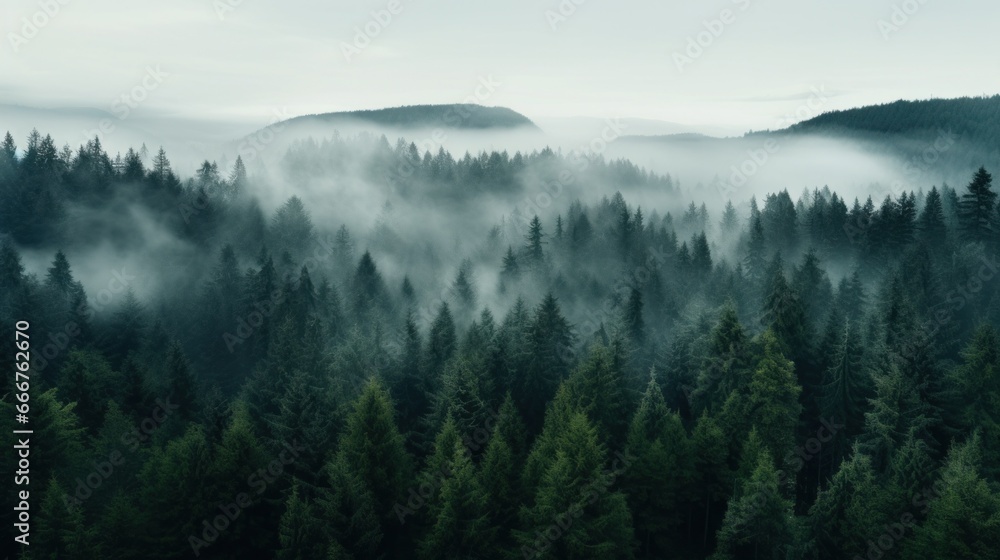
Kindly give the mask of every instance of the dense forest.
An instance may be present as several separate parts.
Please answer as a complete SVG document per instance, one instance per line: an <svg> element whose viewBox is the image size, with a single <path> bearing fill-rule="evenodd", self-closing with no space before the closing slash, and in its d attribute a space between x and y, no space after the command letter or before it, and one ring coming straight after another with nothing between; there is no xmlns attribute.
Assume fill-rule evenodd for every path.
<svg viewBox="0 0 1000 560"><path fill-rule="evenodd" d="M153 559L528 559L991 559L1000 557L1000 210L991 173L980 167L962 186L929 185L881 199L846 199L827 187L773 193L711 209L714 193L682 193L674 181L626 162L557 152L421 153L415 144L368 136L302 142L289 149L276 174L205 161L193 177L179 177L163 149L108 156L98 138L74 150L34 131L21 146L8 134L0 146L0 339L8 342L0 361L12 373L16 320L31 323L31 546L18 548L18 559ZM318 179L349 176L387 202L367 225L322 207ZM13 375L7 375L0 420L6 433L16 429ZM15 511L5 506L1 518L8 543L14 538ZM260 197L270 191L290 194L269 210ZM17 471L15 454L3 453L3 472ZM652 191L661 207L643 206ZM480 211L499 204L502 217Z"/></svg>

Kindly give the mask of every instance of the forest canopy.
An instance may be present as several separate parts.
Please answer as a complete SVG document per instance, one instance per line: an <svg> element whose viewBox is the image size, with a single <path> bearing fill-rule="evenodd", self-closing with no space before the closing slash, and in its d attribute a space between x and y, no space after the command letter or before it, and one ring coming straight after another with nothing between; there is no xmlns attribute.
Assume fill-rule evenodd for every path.
<svg viewBox="0 0 1000 560"><path fill-rule="evenodd" d="M21 558L709 558L996 558L1000 537L1000 211L991 171L979 167L962 186L926 185L878 199L848 200L829 187L808 189L794 197L784 189L719 209L697 191L682 192L674 180L626 161L553 152L421 153L416 144L367 135L302 142L290 147L280 166L286 185L237 159L227 166L206 160L190 178L176 174L165 151L137 148L111 158L97 138L74 150L34 131L21 146L8 133L0 145L0 338L13 341L15 321L31 323L32 357L32 547ZM384 188L376 219L360 227L347 210L326 212L309 186L325 176ZM14 388L6 387L0 423L14 430ZM260 193L302 190L269 208ZM8 540L13 538L14 511L1 513ZM16 471L14 454L3 454L4 472ZM0 359L13 372L12 351Z"/></svg>

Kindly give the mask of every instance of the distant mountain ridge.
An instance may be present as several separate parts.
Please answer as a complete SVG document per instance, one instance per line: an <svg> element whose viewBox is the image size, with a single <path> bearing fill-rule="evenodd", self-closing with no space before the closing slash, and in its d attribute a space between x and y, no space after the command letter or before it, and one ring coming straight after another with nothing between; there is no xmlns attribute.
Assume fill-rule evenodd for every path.
<svg viewBox="0 0 1000 560"><path fill-rule="evenodd" d="M898 162L914 182L923 181L922 176L929 173L937 179L944 177L965 178L980 165L1000 172L1000 95L908 101L902 100L876 105L827 112L783 129L752 131L740 137L715 138L686 135L626 136L623 140L632 145L642 145L669 151L690 151L711 148L742 150L759 147L765 141L776 141L778 145L790 145L799 140L831 139L845 143L867 154L885 156Z"/></svg>
<svg viewBox="0 0 1000 560"><path fill-rule="evenodd" d="M814 132L860 134L877 136L882 135L939 133L943 130L957 135L972 143L1000 145L1000 95L985 97L967 97L951 99L935 99L911 101L901 100L889 103L828 112L794 125L785 130L791 133L810 133Z"/></svg>
<svg viewBox="0 0 1000 560"><path fill-rule="evenodd" d="M532 120L517 112L505 107L490 107L474 104L443 104L439 105L416 105L377 109L327 113L299 116L283 122L290 124L305 124L311 122L326 124L341 121L351 121L368 123L380 126L406 129L444 127L460 129L484 129L499 128L506 129L524 127L534 129L538 128Z"/></svg>

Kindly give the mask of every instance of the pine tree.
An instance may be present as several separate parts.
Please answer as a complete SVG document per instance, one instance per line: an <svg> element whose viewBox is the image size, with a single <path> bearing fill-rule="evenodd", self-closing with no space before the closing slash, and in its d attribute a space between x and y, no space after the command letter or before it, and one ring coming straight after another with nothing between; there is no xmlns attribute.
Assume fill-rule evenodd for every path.
<svg viewBox="0 0 1000 560"><path fill-rule="evenodd" d="M762 282L766 279L764 274L767 264L766 242L764 238L764 226L759 215L755 216L751 212L750 225L750 240L747 250L747 255L743 263L749 277L757 282Z"/></svg>
<svg viewBox="0 0 1000 560"><path fill-rule="evenodd" d="M913 538L904 543L905 557L920 560L951 558L981 559L994 558L1000 546L1000 493L983 477L977 456L980 443L976 437L952 451L942 473L943 486L938 497L930 503L926 521L914 529Z"/></svg>
<svg viewBox="0 0 1000 560"><path fill-rule="evenodd" d="M787 452L793 448L795 431L801 409L798 399L801 389L796 382L793 366L782 354L778 340L771 331L766 331L762 336L763 354L752 375L748 405L750 416L746 421L758 429L767 449L773 457L784 457Z"/></svg>
<svg viewBox="0 0 1000 560"><path fill-rule="evenodd" d="M701 542L702 549L708 549L711 522L713 518L713 506L723 504L730 488L730 474L727 462L729 453L726 436L716 420L709 416L706 410L697 421L691 437L691 448L696 484L698 502L704 507L704 521Z"/></svg>
<svg viewBox="0 0 1000 560"><path fill-rule="evenodd" d="M352 309L359 324L363 324L364 320L369 317L369 312L379 303L380 299L385 292L381 274L378 270L370 253L366 250L356 267L351 286L352 302Z"/></svg>
<svg viewBox="0 0 1000 560"><path fill-rule="evenodd" d="M561 380L566 378L570 368L567 357L572 348L573 338L569 323L562 314L556 299L550 292L536 309L533 317L527 327L525 346L526 362L523 369L518 371L513 390L515 400L521 408L522 415L530 431L537 431L542 422L546 403L550 400Z"/></svg>
<svg viewBox="0 0 1000 560"><path fill-rule="evenodd" d="M815 502L810 509L807 524L810 540L806 547L810 556L823 560L832 560L867 556L872 528L881 527L885 520L879 508L880 484L869 457L861 453L855 453L837 470L828 487L820 491Z"/></svg>
<svg viewBox="0 0 1000 560"><path fill-rule="evenodd" d="M684 519L683 506L695 477L693 451L678 414L668 409L655 376L651 376L650 382L630 426L627 439L627 451L633 462L623 476L622 486L629 498L630 511L634 514L638 536L646 555L662 555L673 549L680 536L678 531Z"/></svg>
<svg viewBox="0 0 1000 560"><path fill-rule="evenodd" d="M867 373L863 367L862 358L863 352L856 328L852 328L850 322L845 322L841 325L842 331L834 347L832 356L827 360L830 365L826 375L826 381L820 392L820 410L823 417L835 424L839 423L845 426L844 432L831 441L834 465L838 464L847 454L847 442L862 431L868 393Z"/></svg>
<svg viewBox="0 0 1000 560"><path fill-rule="evenodd" d="M505 284L515 282L520 278L520 267L517 258L514 253L512 247L509 246L507 252L504 257L502 262L501 279Z"/></svg>
<svg viewBox="0 0 1000 560"><path fill-rule="evenodd" d="M925 436L928 423L926 403L922 402L911 380L903 375L897 366L891 365L888 371L878 373L874 376L875 396L869 399L869 411L865 413L865 430L858 438L858 450L870 456L877 472L882 472L888 467L891 457L912 432Z"/></svg>
<svg viewBox="0 0 1000 560"><path fill-rule="evenodd" d="M292 255L297 257L305 253L310 247L315 237L314 226L302 200L296 196L291 196L278 210L272 219L270 230L271 238L268 244L277 255L286 250Z"/></svg>
<svg viewBox="0 0 1000 560"><path fill-rule="evenodd" d="M66 493L54 476L46 487L41 501L36 534L31 536L29 542L39 548L38 552L42 558L100 558L101 554L94 528L87 525L82 510L78 508L67 508L65 504Z"/></svg>
<svg viewBox="0 0 1000 560"><path fill-rule="evenodd" d="M794 361L799 368L804 367L810 350L810 332L805 313L805 308L799 295L787 282L781 268L779 256L772 265L773 270L763 311L762 324L771 330L780 346L781 352Z"/></svg>
<svg viewBox="0 0 1000 560"><path fill-rule="evenodd" d="M287 500L284 514L281 517L278 533L280 547L277 552L276 558L280 560L307 560L326 557L327 552L324 548L322 523L316 516L316 507L308 498L302 495L299 482L295 480L292 485L292 490Z"/></svg>
<svg viewBox="0 0 1000 560"><path fill-rule="evenodd" d="M470 260L466 259L462 261L455 280L452 285L452 292L463 310L470 313L476 306L477 297L472 274L472 264Z"/></svg>
<svg viewBox="0 0 1000 560"><path fill-rule="evenodd" d="M626 331L631 341L635 346L639 347L645 342L646 331L645 322L643 318L643 300L641 291L637 288L633 286L630 290L628 301L625 308L623 319Z"/></svg>
<svg viewBox="0 0 1000 560"><path fill-rule="evenodd" d="M584 412L597 429L603 443L622 441L625 437L628 427L627 411L631 409L626 384L620 365L616 363L611 350L599 344L592 347L587 358L566 381L565 386L575 410Z"/></svg>
<svg viewBox="0 0 1000 560"><path fill-rule="evenodd" d="M424 369L425 374L432 379L438 379L442 377L445 364L450 359L457 349L457 337L454 320L447 302L442 302L437 315L431 326L428 339Z"/></svg>
<svg viewBox="0 0 1000 560"><path fill-rule="evenodd" d="M248 408L239 400L233 404L232 415L222 432L209 468L210 480L217 481L212 490L215 501L229 500L245 491L247 482L261 466L268 465L272 458L261 443L255 433ZM268 501L278 494L273 486L269 492L261 494L255 486L253 493L248 493L251 497L251 502L242 515L232 520L227 529L213 544L212 552L237 557L252 555L252 551L270 547L272 543L271 523L277 521L278 512ZM288 445L297 445L299 440L287 440ZM299 458L292 456L297 461L289 466L296 466Z"/></svg>
<svg viewBox="0 0 1000 560"><path fill-rule="evenodd" d="M235 161L234 166L228 181L228 198L233 199L237 198L245 190L247 182L247 170L240 155L238 155Z"/></svg>
<svg viewBox="0 0 1000 560"><path fill-rule="evenodd" d="M301 454L288 469L304 484L311 487L319 483L320 473L324 463L325 450L333 446L333 420L331 412L334 408L317 378L300 370L294 370L286 382L285 390L278 400L278 413L266 419L270 428L270 438L273 448L279 448L284 444L294 444L303 448Z"/></svg>
<svg viewBox="0 0 1000 560"><path fill-rule="evenodd" d="M181 418L188 420L197 417L199 409L199 394L196 381L190 370L189 363L179 343L175 341L169 349L166 362L167 380L171 399L179 406L178 413Z"/></svg>
<svg viewBox="0 0 1000 560"><path fill-rule="evenodd" d="M118 307L113 316L108 331L109 343L108 356L113 366L118 367L131 352L139 350L147 327L145 309L139 301L131 287L129 287L122 302Z"/></svg>
<svg viewBox="0 0 1000 560"><path fill-rule="evenodd" d="M959 220L963 238L968 241L988 243L992 241L997 231L996 217L997 193L992 191L992 176L982 166L977 172L967 187L967 192L962 195L959 207Z"/></svg>
<svg viewBox="0 0 1000 560"><path fill-rule="evenodd" d="M963 363L952 374L964 405L962 422L967 428L980 430L984 449L987 459L984 464L986 473L990 475L1000 474L1000 333L993 325L985 324L977 328L968 344L961 353Z"/></svg>
<svg viewBox="0 0 1000 560"><path fill-rule="evenodd" d="M692 266L696 273L700 275L704 275L711 272L713 263L712 260L711 251L704 232L701 232L693 237L691 245L692 251Z"/></svg>
<svg viewBox="0 0 1000 560"><path fill-rule="evenodd" d="M427 411L429 404L429 394L431 389L422 366L422 341L412 311L408 311L404 323L399 376L398 381L393 389L395 400L398 404L398 413L401 426L408 427L411 431L419 420Z"/></svg>
<svg viewBox="0 0 1000 560"><path fill-rule="evenodd" d="M114 397L120 393L121 376L113 370L100 352L89 350L81 351L77 350L70 353L60 373L60 395L65 401L75 403L75 410L83 425L89 429L91 433L95 432L103 419L108 396Z"/></svg>
<svg viewBox="0 0 1000 560"><path fill-rule="evenodd" d="M330 558L378 558L383 542L383 535L380 523L380 516L376 513L374 499L371 491L366 488L364 480L351 472L340 455L330 462L326 470L328 477L327 487L321 489L320 496L316 502L316 515L322 524ZM405 517L401 517L394 523L401 524L406 522Z"/></svg>
<svg viewBox="0 0 1000 560"><path fill-rule="evenodd" d="M341 437L337 459L348 473L359 478L365 491L370 492L374 511L380 516L384 538L382 542L386 551L401 551L406 544L399 539L401 529L395 505L407 495L406 487L412 479L412 462L404 447L403 439L394 421L392 404L388 393L379 381L372 379L366 384L347 419L344 431Z"/></svg>
<svg viewBox="0 0 1000 560"><path fill-rule="evenodd" d="M526 255L530 264L535 267L540 266L544 259L543 246L545 242L542 240L544 236L541 222L538 216L534 216L529 225L529 230L526 236L526 245L525 247Z"/></svg>
<svg viewBox="0 0 1000 560"><path fill-rule="evenodd" d="M192 423L183 435L172 440L163 448L155 449L139 473L138 479L140 491L137 501L147 507L142 510L143 525L147 531L142 535L143 547L147 558L166 559L175 558L180 554L190 554L192 546L199 554L204 552L202 547L211 545L205 538L213 536L214 528L210 531L202 524L202 520L210 519L219 514L211 489L205 482L211 471L211 460L208 442L201 427Z"/></svg>
<svg viewBox="0 0 1000 560"><path fill-rule="evenodd" d="M415 301L415 291L413 286L408 276L404 276L401 288L401 293L404 300L407 304L412 306Z"/></svg>
<svg viewBox="0 0 1000 560"><path fill-rule="evenodd" d="M516 532L522 555L537 558L563 558L600 559L612 557L624 559L633 558L634 541L631 517L624 494L611 490L619 471L614 469L610 476L605 475L606 451L599 442L597 432L582 412L570 415L564 429L558 436L556 458L548 464L530 506L522 510L522 529ZM618 460L618 469L626 467Z"/></svg>
<svg viewBox="0 0 1000 560"><path fill-rule="evenodd" d="M936 249L944 246L947 236L947 229L941 195L936 187L932 187L926 198L923 209L918 220L918 228L921 240L930 247Z"/></svg>
<svg viewBox="0 0 1000 560"><path fill-rule="evenodd" d="M498 543L504 547L513 545L511 533L516 524L518 511L524 498L520 478L520 467L524 458L524 430L509 394L498 414L498 419L482 460L480 472L480 483L489 504L491 525L496 528Z"/></svg>
<svg viewBox="0 0 1000 560"><path fill-rule="evenodd" d="M692 395L696 409L707 409L717 411L732 392L737 391L745 393L750 384L749 341L739 320L735 306L730 300L723 308L720 314L718 323L711 333L706 354L697 378L697 383Z"/></svg>
<svg viewBox="0 0 1000 560"><path fill-rule="evenodd" d="M764 454L760 458L750 478L743 487L742 495L732 499L717 537L718 541L716 552L711 558L718 560L742 558L779 558L784 556L792 538L792 502L782 497L778 473L772 458Z"/></svg>
<svg viewBox="0 0 1000 560"><path fill-rule="evenodd" d="M440 505L436 509L432 527L420 543L419 550L421 557L429 559L451 559L458 560L468 558L472 555L483 557L495 556L493 548L495 529L490 526L487 496L480 485L472 462L467 450L459 441L452 446L451 475L443 480L440 491Z"/></svg>
<svg viewBox="0 0 1000 560"><path fill-rule="evenodd" d="M727 203L725 207L720 225L722 232L727 235L730 235L734 234L739 226L739 218L731 200L727 200Z"/></svg>

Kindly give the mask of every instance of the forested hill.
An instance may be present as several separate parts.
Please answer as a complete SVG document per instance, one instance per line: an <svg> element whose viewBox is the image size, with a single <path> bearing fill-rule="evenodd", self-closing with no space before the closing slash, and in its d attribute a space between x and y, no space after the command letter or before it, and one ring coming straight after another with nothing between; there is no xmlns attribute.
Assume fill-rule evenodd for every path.
<svg viewBox="0 0 1000 560"><path fill-rule="evenodd" d="M900 159L908 171L918 172L932 167L953 177L963 175L981 165L995 167L1000 161L1000 94L989 97L972 97L915 101L898 101L886 104L825 113L773 134L800 136L829 136L841 138L858 144L866 151Z"/></svg>
<svg viewBox="0 0 1000 560"><path fill-rule="evenodd" d="M474 104L441 104L439 105L418 105L368 110L326 113L296 117L285 122L295 124L318 123L326 124L341 121L359 121L385 127L400 128L417 128L445 126L450 128L481 129L499 128L504 129L523 127L537 129L536 125L527 117L510 109L502 107L490 107Z"/></svg>
<svg viewBox="0 0 1000 560"><path fill-rule="evenodd" d="M30 419L31 558L126 560L390 559L761 560L996 560L1000 542L1000 197L986 168L969 175L961 184L855 200L828 188L808 190L796 199L786 189L719 210L677 191L674 182L623 161L593 160L552 152L420 156L413 144L369 137L344 137L289 149L284 176L252 175L238 158L230 171L208 160L190 178L175 173L163 148L151 157L140 148L111 159L97 137L76 151L36 131L19 146L9 133L0 140L0 338L9 344L0 361L8 383L0 393L0 430L10 434ZM12 541L21 512L0 507L0 538ZM380 184L394 189L377 216L362 219ZM271 210L257 198L285 186L288 199ZM14 453L3 453L0 472L28 471ZM11 343L26 329L29 343L16 356Z"/></svg>
<svg viewBox="0 0 1000 560"><path fill-rule="evenodd" d="M986 146L1000 146L1000 94L989 97L968 97L953 99L935 99L915 101L900 100L890 103L825 113L792 126L787 131L797 133L834 132L838 133L884 135L911 134L938 134L942 129L958 135L969 141Z"/></svg>

